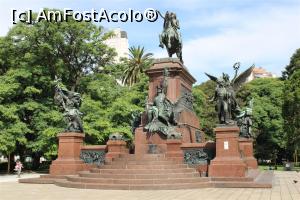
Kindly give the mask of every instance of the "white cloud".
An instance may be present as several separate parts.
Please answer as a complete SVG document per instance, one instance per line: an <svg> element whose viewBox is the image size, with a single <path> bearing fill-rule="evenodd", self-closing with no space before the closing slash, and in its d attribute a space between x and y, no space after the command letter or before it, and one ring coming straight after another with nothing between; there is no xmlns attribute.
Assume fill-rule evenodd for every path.
<svg viewBox="0 0 300 200"><path fill-rule="evenodd" d="M213 26L222 27L220 31L212 35L202 36L192 40L185 40L183 44L183 57L185 64L191 72L200 82L206 79L204 72L208 72L212 74L218 75L223 71L232 73L232 66L235 61L241 61L243 70L253 63L275 73L279 75L289 61L290 57L297 48L300 48L300 5L297 7L276 7L265 10L260 9L254 12L252 11L245 12L227 13L222 12L219 17L215 15L198 24L200 26L199 31L207 26ZM159 52L155 54L157 57L162 56L160 49Z"/></svg>

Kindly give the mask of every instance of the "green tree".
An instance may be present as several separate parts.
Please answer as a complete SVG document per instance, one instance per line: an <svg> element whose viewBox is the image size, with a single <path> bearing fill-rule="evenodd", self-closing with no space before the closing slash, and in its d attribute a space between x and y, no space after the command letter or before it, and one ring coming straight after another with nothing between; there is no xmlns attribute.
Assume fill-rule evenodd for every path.
<svg viewBox="0 0 300 200"><path fill-rule="evenodd" d="M194 106L197 115L200 121L200 126L201 128L208 137L212 138L214 133L213 132L213 128L215 128L218 121L217 118L217 114L215 110L215 106L214 103L209 101L213 96L215 91L216 84L213 81L209 80L197 86L193 87L193 93L195 101Z"/></svg>
<svg viewBox="0 0 300 200"><path fill-rule="evenodd" d="M283 155L287 144L286 136L283 127L282 109L283 101L283 91L282 91L284 83L280 80L276 78L262 78L260 79L256 79L242 86L242 87L237 94L237 97L243 102L241 106L245 105L251 98L254 98L253 119L253 132L256 137L255 153L257 158L268 159L273 158L278 151L280 157L286 155Z"/></svg>
<svg viewBox="0 0 300 200"><path fill-rule="evenodd" d="M153 54L151 53L145 53L144 47L139 47L141 46L136 47L134 46L129 48L129 59L123 59L122 61L126 68L125 69L122 79L123 84L125 84L131 86L140 81L141 74L143 74L145 70L149 68L152 62L152 58Z"/></svg>
<svg viewBox="0 0 300 200"><path fill-rule="evenodd" d="M284 128L287 134L288 140L288 149L290 154L294 153L294 158L297 162L297 155L300 148L300 50L299 48L291 58L290 64L286 67L286 71L283 74L285 80L286 78L283 90L284 96L283 112L284 122Z"/></svg>
<svg viewBox="0 0 300 200"><path fill-rule="evenodd" d="M7 36L13 43L14 47L13 52L19 56L21 61L26 62L30 67L39 68L44 68L52 80L53 80L55 76L61 76L64 83L72 89L72 91L76 90L80 82L81 77L92 72L94 72L107 65L111 64L116 53L113 49L104 44L104 41L110 37L112 33L105 33L103 27L94 24L90 22L78 22L70 18L68 21L50 23L45 20L31 25L20 23L16 24L10 31ZM48 10L46 10L47 15Z"/></svg>
<svg viewBox="0 0 300 200"><path fill-rule="evenodd" d="M7 72L6 76L0 76L0 151L9 157L9 161L7 171L10 172L10 158L12 153L21 145L25 145L27 142L26 134L30 133L31 131L19 116L21 115L22 109L23 104L18 104L18 98L20 95L24 95L24 92L27 88L21 83L26 81L30 74L23 70L12 70Z"/></svg>
<svg viewBox="0 0 300 200"><path fill-rule="evenodd" d="M290 61L289 65L287 65L284 72L283 73L283 78L286 79L290 78L291 76L295 71L300 69L300 48L298 49L297 49L295 53L292 56L290 60Z"/></svg>
<svg viewBox="0 0 300 200"><path fill-rule="evenodd" d="M85 84L87 89L83 97L83 102L81 111L84 113L84 130L87 135L86 139L86 143L93 144L105 144L110 133L119 132L123 133L129 139L133 138L131 131L131 115L133 111L143 111L144 107L144 101L147 91L147 86L148 80L143 73L140 81L131 87L122 86L118 84L116 80L113 76L105 74L94 74L83 79L82 83Z"/></svg>
<svg viewBox="0 0 300 200"><path fill-rule="evenodd" d="M108 65L111 65L115 54L114 50L105 45L103 41L110 36L110 33L104 33L103 28L87 22L78 23L70 19L68 22L50 23L43 21L30 25L19 23L12 28L6 37L0 38L0 74L1 78L0 83L0 104L5 108L0 114L1 137L0 142L0 151L8 154L12 153L21 155L22 160L25 155L31 155L34 159L34 163L38 164L39 158L42 155L51 158L56 155L57 149L57 141L56 137L57 133L63 130L64 125L61 114L53 103L54 89L53 80L55 76L60 76L67 87L78 91L80 87L85 92L80 86L82 78L94 73Z"/></svg>
<svg viewBox="0 0 300 200"><path fill-rule="evenodd" d="M6 37L0 37L0 75L2 75L7 72L10 66L14 66L13 59L14 61L13 56L14 56L13 47L12 41L8 40L10 39Z"/></svg>

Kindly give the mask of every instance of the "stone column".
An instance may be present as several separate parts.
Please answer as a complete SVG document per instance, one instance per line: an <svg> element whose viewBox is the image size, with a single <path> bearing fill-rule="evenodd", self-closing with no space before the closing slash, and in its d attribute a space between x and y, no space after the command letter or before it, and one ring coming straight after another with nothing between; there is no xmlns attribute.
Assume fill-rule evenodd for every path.
<svg viewBox="0 0 300 200"><path fill-rule="evenodd" d="M211 162L209 168L209 176L214 177L245 177L246 169L246 165L242 159L240 153L238 140L239 134L239 128L236 126L221 126L214 129L216 136L216 156Z"/></svg>
<svg viewBox="0 0 300 200"><path fill-rule="evenodd" d="M240 138L239 141L239 147L242 153L242 157L248 168L253 169L257 169L258 167L257 161L254 157L253 154L253 139L251 138Z"/></svg>
<svg viewBox="0 0 300 200"><path fill-rule="evenodd" d="M80 158L80 154L82 143L83 145L83 140L85 136L83 133L69 132L64 132L66 133L62 133L58 134L59 141L58 154L58 158L54 161L52 163L50 167L50 174L53 175L68 175L75 174L79 171L81 171L85 170L87 166L86 165Z"/></svg>

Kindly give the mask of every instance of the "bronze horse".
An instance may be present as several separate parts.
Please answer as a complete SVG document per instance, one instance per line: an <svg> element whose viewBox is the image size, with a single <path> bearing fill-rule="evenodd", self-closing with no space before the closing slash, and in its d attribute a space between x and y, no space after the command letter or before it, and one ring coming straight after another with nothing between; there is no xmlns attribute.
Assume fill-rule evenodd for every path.
<svg viewBox="0 0 300 200"><path fill-rule="evenodd" d="M170 13L167 11L164 17L158 10L157 12L164 20L163 32L159 35L160 43L159 47L163 48L166 47L168 54L169 57L172 57L173 54L176 54L180 61L183 63L182 54L182 44L181 35L179 31L180 27L175 13L171 12Z"/></svg>

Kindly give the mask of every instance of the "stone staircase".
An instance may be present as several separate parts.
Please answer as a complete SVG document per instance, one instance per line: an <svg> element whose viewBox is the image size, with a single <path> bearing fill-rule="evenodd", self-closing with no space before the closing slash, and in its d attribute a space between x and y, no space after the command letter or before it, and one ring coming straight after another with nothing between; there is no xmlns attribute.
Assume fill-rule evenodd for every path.
<svg viewBox="0 0 300 200"><path fill-rule="evenodd" d="M114 158L112 162L108 162L98 168L94 168L89 171L85 171L81 172L77 175L72 175L66 176L66 179L56 180L54 183L59 186L75 188L96 189L146 190L163 190L185 189L198 188L211 187L213 186L208 177L200 177L199 173L193 168L188 167L188 165L182 163L182 161L178 161L166 158L164 154L146 154L141 157L129 154L130 155L124 155L118 158Z"/></svg>
<svg viewBox="0 0 300 200"><path fill-rule="evenodd" d="M43 175L39 178L19 179L19 183L44 184L54 184L58 186L73 188L89 189L142 190L164 190L187 189L194 189L211 187L220 188L271 188L273 181L273 172L271 171L248 170L246 177L200 177L199 172L195 169L190 167L179 160L167 158L164 154L146 154L141 157L132 154L128 154L114 159L110 162L107 162L103 165L97 168L92 168L88 171L82 171L75 175Z"/></svg>

